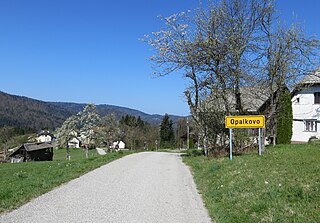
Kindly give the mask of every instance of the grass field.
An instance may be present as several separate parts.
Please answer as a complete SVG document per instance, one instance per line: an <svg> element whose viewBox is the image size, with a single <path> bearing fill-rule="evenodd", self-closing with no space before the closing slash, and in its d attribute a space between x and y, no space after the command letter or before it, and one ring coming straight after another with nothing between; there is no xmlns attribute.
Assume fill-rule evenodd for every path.
<svg viewBox="0 0 320 223"><path fill-rule="evenodd" d="M197 186L205 202L207 208L212 219L218 223L231 222L297 222L320 222L320 145L279 145L279 146L267 148L265 153L260 157L256 154L250 154L234 157L233 162L226 158L210 159L203 157L184 157L184 162L191 166Z"/></svg>
<svg viewBox="0 0 320 223"><path fill-rule="evenodd" d="M109 154L102 156L98 155L95 150L89 150L89 159L85 159L85 153L80 149L70 150L71 156L71 161L65 161L65 150L54 150L54 161L21 163L4 163L0 164L0 213L11 210L50 190L59 185L82 175L87 172L130 153L130 152L109 153Z"/></svg>

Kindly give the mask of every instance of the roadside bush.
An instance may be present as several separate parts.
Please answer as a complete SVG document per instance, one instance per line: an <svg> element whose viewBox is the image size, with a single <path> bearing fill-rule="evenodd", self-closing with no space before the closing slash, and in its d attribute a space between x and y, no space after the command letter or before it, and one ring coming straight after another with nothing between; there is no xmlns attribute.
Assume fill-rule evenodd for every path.
<svg viewBox="0 0 320 223"><path fill-rule="evenodd" d="M250 150L253 146L255 144L254 139L255 137L253 133L248 131L248 129L236 129L235 128L234 133L233 151L236 155L240 155Z"/></svg>
<svg viewBox="0 0 320 223"><path fill-rule="evenodd" d="M188 150L187 151L187 156L196 157L196 156L200 156L204 155L204 151L202 149L198 150L200 149L190 149Z"/></svg>
<svg viewBox="0 0 320 223"><path fill-rule="evenodd" d="M160 147L162 149L175 149L175 147L174 143L170 142L162 142L161 140Z"/></svg>
<svg viewBox="0 0 320 223"><path fill-rule="evenodd" d="M308 141L309 144L319 144L320 143L320 139L319 139L315 136L311 136Z"/></svg>

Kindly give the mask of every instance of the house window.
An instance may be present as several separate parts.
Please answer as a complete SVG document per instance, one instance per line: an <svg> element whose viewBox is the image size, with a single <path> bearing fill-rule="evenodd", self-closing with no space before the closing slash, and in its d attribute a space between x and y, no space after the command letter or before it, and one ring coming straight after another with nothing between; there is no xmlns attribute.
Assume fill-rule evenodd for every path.
<svg viewBox="0 0 320 223"><path fill-rule="evenodd" d="M297 98L296 101L299 105L300 102L300 98Z"/></svg>
<svg viewBox="0 0 320 223"><path fill-rule="evenodd" d="M314 104L320 104L320 92L315 92L314 95Z"/></svg>
<svg viewBox="0 0 320 223"><path fill-rule="evenodd" d="M305 129L304 130L308 132L317 132L317 124L316 120L306 120L304 121L304 125Z"/></svg>

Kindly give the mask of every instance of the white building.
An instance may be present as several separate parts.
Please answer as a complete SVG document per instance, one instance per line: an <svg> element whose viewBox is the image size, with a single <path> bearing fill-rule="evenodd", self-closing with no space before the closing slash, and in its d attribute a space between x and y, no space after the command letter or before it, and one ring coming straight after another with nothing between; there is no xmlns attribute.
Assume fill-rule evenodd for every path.
<svg viewBox="0 0 320 223"><path fill-rule="evenodd" d="M113 143L112 148L115 149L125 149L125 143L122 141L116 141L114 142Z"/></svg>
<svg viewBox="0 0 320 223"><path fill-rule="evenodd" d="M38 134L36 139L38 143L44 142L42 143L48 143L52 142L53 138L53 135L48 131L44 130L42 131Z"/></svg>
<svg viewBox="0 0 320 223"><path fill-rule="evenodd" d="M80 148L81 144L81 142L77 137L73 137L72 139L68 141L68 147L71 148Z"/></svg>
<svg viewBox="0 0 320 223"><path fill-rule="evenodd" d="M307 76L301 83L298 88L293 91L292 103L293 115L293 131L292 142L307 142L311 137L315 137L320 138L320 130L317 126L320 121L320 70L314 74Z"/></svg>

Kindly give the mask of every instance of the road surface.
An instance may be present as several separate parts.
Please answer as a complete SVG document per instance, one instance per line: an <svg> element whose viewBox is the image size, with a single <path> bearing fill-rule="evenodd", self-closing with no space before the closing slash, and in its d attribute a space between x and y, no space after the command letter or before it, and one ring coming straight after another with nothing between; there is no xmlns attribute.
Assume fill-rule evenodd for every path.
<svg viewBox="0 0 320 223"><path fill-rule="evenodd" d="M65 222L86 222L101 223L110 222L114 223L119 222L152 222L177 223L181 222L192 223L211 222L200 196L197 191L191 174L188 168L182 163L181 158L178 154L145 152L131 155L125 157L103 166L63 185L35 199L18 209L6 214L0 216L0 222L25 223L43 223L50 222L54 223Z"/></svg>

